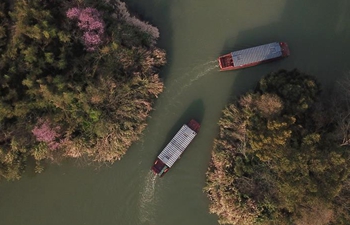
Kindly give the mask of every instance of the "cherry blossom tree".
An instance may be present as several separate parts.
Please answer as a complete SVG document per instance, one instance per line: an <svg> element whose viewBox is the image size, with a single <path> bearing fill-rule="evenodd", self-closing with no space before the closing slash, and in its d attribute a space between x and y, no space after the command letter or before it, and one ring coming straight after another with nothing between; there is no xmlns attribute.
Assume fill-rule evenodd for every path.
<svg viewBox="0 0 350 225"><path fill-rule="evenodd" d="M89 7L83 9L75 7L67 10L66 14L67 18L72 20L76 20L79 28L83 33L82 38L83 43L88 51L94 51L103 42L103 38L105 30L105 25L102 19L101 13L95 8Z"/></svg>
<svg viewBox="0 0 350 225"><path fill-rule="evenodd" d="M60 130L60 126L52 127L52 126L48 120L39 119L36 126L32 129L32 132L34 136L35 136L37 141L46 143L50 150L55 150L60 147L61 143L57 140L60 136L61 135L57 132Z"/></svg>

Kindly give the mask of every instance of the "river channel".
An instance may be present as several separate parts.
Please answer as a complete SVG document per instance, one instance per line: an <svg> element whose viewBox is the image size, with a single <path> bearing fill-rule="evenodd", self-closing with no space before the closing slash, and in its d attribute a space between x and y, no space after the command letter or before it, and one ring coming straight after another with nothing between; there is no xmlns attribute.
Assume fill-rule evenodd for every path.
<svg viewBox="0 0 350 225"><path fill-rule="evenodd" d="M217 216L208 213L209 201L203 192L205 184L205 175L210 159L210 153L213 141L218 132L217 122L224 107L230 99L254 87L257 81L267 73L283 68L288 69L297 68L318 78L325 89L332 88L337 79L347 75L350 68L350 0L324 0L314 1L290 0L126 0L127 4L132 11L159 28L161 36L157 45L166 50L168 63L161 73L165 83L165 89L159 98L149 120L149 125L140 141L134 144L124 158L120 161L100 168L82 166L83 162L72 161L50 166L41 174L37 175L28 170L20 181L0 183L0 216L2 225L176 225L217 225ZM290 57L274 62L242 70L226 72L219 72L216 60L218 56L228 52L274 41L286 41L289 45L291 53ZM156 178L149 170L155 158L180 127L191 118L198 120L202 126L198 135L181 158L163 178Z"/></svg>

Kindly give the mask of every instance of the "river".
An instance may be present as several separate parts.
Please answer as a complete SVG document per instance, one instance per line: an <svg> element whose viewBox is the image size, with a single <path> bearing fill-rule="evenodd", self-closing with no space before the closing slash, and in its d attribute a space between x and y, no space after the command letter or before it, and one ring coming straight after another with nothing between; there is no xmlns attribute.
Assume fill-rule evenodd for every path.
<svg viewBox="0 0 350 225"><path fill-rule="evenodd" d="M324 88L331 88L337 78L347 75L349 70L350 48L350 2L346 0L326 0L314 1L292 0L154 0L127 0L127 5L144 19L149 21L160 29L159 46L167 51L168 65L160 72L165 82L165 90L158 100L149 120L149 125L140 141L133 145L124 158L113 165L99 168L79 166L85 163L72 161L50 166L40 176L27 171L20 181L0 183L0 216L2 225L131 225L217 225L217 216L208 213L208 200L202 190L205 185L205 173L209 163L212 143L218 132L217 122L224 107L230 99L254 87L256 83L263 75L282 68L289 69L297 68L317 77ZM239 71L219 72L216 59L219 55L244 48L267 43L274 41L287 41L292 55L282 60ZM181 158L164 178L158 179L150 172L150 168L157 155L181 126L193 117L201 122L202 127L199 134Z"/></svg>

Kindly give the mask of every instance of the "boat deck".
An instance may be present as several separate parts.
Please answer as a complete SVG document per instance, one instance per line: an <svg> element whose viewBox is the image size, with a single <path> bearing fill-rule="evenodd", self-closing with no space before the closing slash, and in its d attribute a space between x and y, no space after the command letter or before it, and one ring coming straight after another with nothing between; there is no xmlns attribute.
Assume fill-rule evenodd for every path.
<svg viewBox="0 0 350 225"><path fill-rule="evenodd" d="M159 155L158 158L159 159L170 168L176 161L180 156L196 135L197 133L191 129L191 128L186 125L183 125L182 127Z"/></svg>
<svg viewBox="0 0 350 225"><path fill-rule="evenodd" d="M272 59L278 58L282 56L282 50L280 45L277 41L273 43L267 44L250 48L242 50L232 52L233 63L235 67L237 67L265 61Z"/></svg>
<svg viewBox="0 0 350 225"><path fill-rule="evenodd" d="M233 64L233 59L231 54L226 54L228 55L225 55L219 58L220 67L223 68L227 68L235 66Z"/></svg>
<svg viewBox="0 0 350 225"><path fill-rule="evenodd" d="M158 156L151 169L152 169L154 173L159 175L160 177L164 175L180 157L181 155L192 141L197 134L200 128L200 124L196 121L192 119L186 124L184 124L162 151Z"/></svg>

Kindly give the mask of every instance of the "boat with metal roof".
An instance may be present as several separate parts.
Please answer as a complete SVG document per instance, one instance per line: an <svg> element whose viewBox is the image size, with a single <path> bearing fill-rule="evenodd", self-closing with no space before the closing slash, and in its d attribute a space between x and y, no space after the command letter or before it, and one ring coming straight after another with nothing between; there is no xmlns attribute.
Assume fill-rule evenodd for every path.
<svg viewBox="0 0 350 225"><path fill-rule="evenodd" d="M218 59L220 68L221 71L232 70L244 68L254 66L263 63L276 60L282 58L286 57L290 55L290 51L287 42L274 42L272 43L266 44L258 46L232 52L219 57Z"/></svg>
<svg viewBox="0 0 350 225"><path fill-rule="evenodd" d="M199 131L201 125L196 121L192 119L186 124L184 124L172 139L157 157L151 169L156 174L160 176L160 177L167 173L168 171L180 157L185 150L192 141Z"/></svg>

